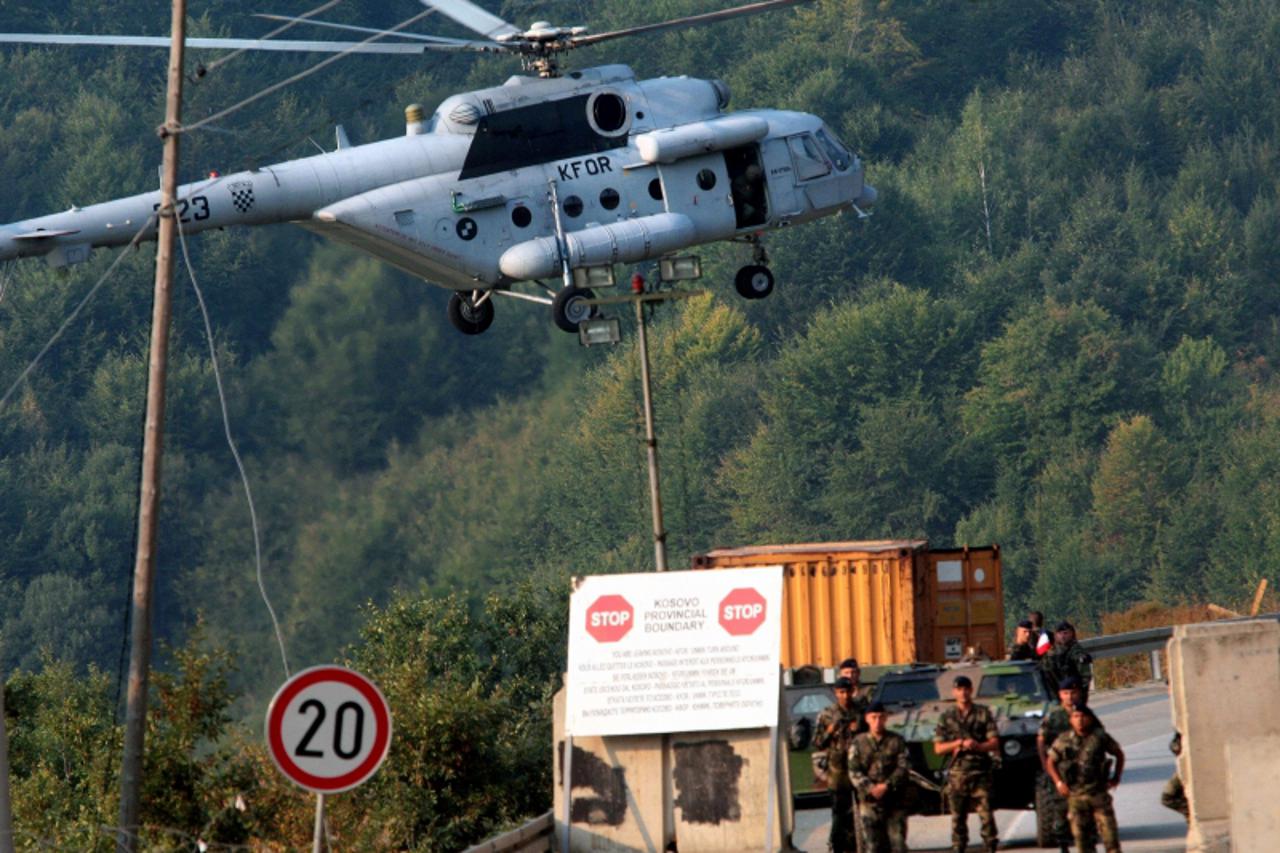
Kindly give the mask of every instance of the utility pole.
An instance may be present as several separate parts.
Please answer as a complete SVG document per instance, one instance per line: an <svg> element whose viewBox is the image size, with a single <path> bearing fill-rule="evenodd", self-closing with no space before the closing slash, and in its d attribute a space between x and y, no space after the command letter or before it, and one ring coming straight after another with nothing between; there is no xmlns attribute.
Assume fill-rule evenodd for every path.
<svg viewBox="0 0 1280 853"><path fill-rule="evenodd" d="M166 117L159 133L163 141L163 157L146 410L131 620L131 636L117 850L137 851L150 659L152 637L151 600L156 556L164 424L166 380L176 228L175 211L181 119L185 37L185 0L173 0Z"/></svg>

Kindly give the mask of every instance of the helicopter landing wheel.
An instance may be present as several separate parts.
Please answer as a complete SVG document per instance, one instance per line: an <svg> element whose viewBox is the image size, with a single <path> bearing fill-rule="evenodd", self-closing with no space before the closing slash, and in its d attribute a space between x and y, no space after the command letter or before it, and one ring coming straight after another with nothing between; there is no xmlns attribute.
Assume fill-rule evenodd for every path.
<svg viewBox="0 0 1280 853"><path fill-rule="evenodd" d="M479 302L477 296L455 291L450 297L447 310L449 320L456 329L467 335L477 335L487 330L493 321L495 313L491 297Z"/></svg>
<svg viewBox="0 0 1280 853"><path fill-rule="evenodd" d="M593 290L570 286L562 289L556 293L552 304L553 320L560 329L569 333L577 333L580 323L593 317L598 313L596 306L585 304L585 300L594 299Z"/></svg>
<svg viewBox="0 0 1280 853"><path fill-rule="evenodd" d="M774 276L768 267L761 265L748 265L740 269L735 277L735 287L740 296L747 299L761 299L768 296L774 288Z"/></svg>

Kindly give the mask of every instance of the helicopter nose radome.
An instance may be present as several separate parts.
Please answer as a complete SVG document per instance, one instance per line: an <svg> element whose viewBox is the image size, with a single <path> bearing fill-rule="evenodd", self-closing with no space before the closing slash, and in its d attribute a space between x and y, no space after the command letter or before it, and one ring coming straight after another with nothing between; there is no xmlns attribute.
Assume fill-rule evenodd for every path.
<svg viewBox="0 0 1280 853"><path fill-rule="evenodd" d="M878 194L874 187L868 184L864 184L861 193L855 203L858 207L863 208L871 207L875 204Z"/></svg>

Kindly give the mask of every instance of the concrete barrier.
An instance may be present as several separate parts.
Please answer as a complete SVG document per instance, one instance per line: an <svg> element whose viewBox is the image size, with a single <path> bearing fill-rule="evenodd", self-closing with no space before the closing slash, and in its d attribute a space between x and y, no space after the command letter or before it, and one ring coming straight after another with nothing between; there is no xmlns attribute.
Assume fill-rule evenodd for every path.
<svg viewBox="0 0 1280 853"><path fill-rule="evenodd" d="M768 729L609 737L574 737L571 762L570 850L663 853L675 845L681 853L737 853L791 850L792 815L789 776L785 771L785 743L777 742L775 752L772 840L766 844L769 804L770 737ZM566 829L563 793L565 694L563 689L555 698L554 741L556 849L561 850Z"/></svg>
<svg viewBox="0 0 1280 853"><path fill-rule="evenodd" d="M1277 793L1280 789L1280 735L1273 735L1246 743L1231 740L1227 745L1227 762L1229 773L1229 819L1232 850L1236 853L1272 853L1280 842L1280 808L1277 804Z"/></svg>
<svg viewBox="0 0 1280 853"><path fill-rule="evenodd" d="M1274 792L1280 789L1280 763L1272 762L1269 767L1254 761L1258 747L1280 733L1280 625L1272 621L1190 624L1176 627L1169 646L1173 724L1182 734L1182 752L1177 763L1191 807L1187 849L1206 853L1229 850L1233 839L1241 845L1254 843L1254 828L1262 817L1274 817ZM1274 849L1275 836L1256 839L1265 846L1236 849ZM1232 833L1232 820L1238 816L1241 822L1238 837ZM1272 811L1259 816L1256 806L1263 805Z"/></svg>

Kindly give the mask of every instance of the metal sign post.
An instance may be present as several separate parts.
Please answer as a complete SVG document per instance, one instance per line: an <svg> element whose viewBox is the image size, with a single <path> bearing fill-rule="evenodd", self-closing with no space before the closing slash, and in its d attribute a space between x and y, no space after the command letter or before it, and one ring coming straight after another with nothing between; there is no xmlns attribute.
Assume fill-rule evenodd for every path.
<svg viewBox="0 0 1280 853"><path fill-rule="evenodd" d="M667 571L666 534L664 526L659 475L657 441L654 419L647 340L647 322L644 310L644 303L654 304L669 300L687 298L705 293L705 291L680 291L676 290L645 292L643 279L637 275L633 280L633 288L639 286L640 290L629 295L584 300L585 304L596 306L629 303L634 304L638 328L638 350L641 372L644 416L645 420L653 538L655 555L655 570L661 572Z"/></svg>
<svg viewBox="0 0 1280 853"><path fill-rule="evenodd" d="M562 853L570 853L572 826L571 822L572 790L572 761L573 735L566 730L563 759L561 763L562 769L562 782L564 806L564 825L565 829L562 844Z"/></svg>

